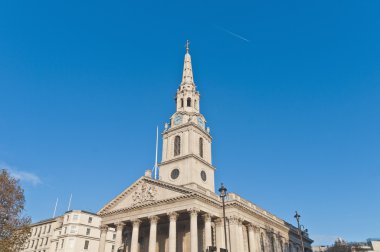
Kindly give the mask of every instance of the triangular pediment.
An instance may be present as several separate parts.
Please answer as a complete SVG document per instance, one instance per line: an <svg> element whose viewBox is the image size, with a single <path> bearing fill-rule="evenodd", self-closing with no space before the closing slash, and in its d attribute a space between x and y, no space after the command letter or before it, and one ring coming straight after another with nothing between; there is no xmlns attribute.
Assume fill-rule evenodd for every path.
<svg viewBox="0 0 380 252"><path fill-rule="evenodd" d="M131 185L115 198L105 205L98 213L100 215L104 215L108 213L112 213L121 210L140 206L148 204L153 204L160 201L178 198L194 193L191 189L189 189L156 180L151 179L147 177L142 177Z"/></svg>

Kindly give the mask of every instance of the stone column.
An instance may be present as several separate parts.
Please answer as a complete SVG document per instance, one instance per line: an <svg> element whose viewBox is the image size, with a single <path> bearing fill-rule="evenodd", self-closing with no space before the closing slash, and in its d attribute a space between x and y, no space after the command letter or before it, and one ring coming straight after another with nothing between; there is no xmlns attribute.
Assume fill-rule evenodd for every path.
<svg viewBox="0 0 380 252"><path fill-rule="evenodd" d="M157 216L151 216L150 218L149 216L150 222L150 228L149 245L149 252L156 252L156 248L157 232L157 223L159 219Z"/></svg>
<svg viewBox="0 0 380 252"><path fill-rule="evenodd" d="M254 225L250 224L248 226L248 230L249 248L249 252L259 252L257 244L257 235L255 238L255 231L256 227Z"/></svg>
<svg viewBox="0 0 380 252"><path fill-rule="evenodd" d="M138 245L139 231L139 227L141 223L141 220L137 219L133 220L132 219L133 228L132 232L131 247L131 252L138 252Z"/></svg>
<svg viewBox="0 0 380 252"><path fill-rule="evenodd" d="M115 251L119 251L118 250L122 245L122 237L123 229L125 225L126 224L122 222L118 222L117 224L116 222L116 234L115 247Z"/></svg>
<svg viewBox="0 0 380 252"><path fill-rule="evenodd" d="M216 243L217 251L220 251L220 248L226 248L225 245L224 225L223 219L224 218L219 218L215 220L216 238Z"/></svg>
<svg viewBox="0 0 380 252"><path fill-rule="evenodd" d="M191 248L190 252L198 252L198 222L198 214L199 210L195 208L193 208L188 210L190 214L190 230Z"/></svg>
<svg viewBox="0 0 380 252"><path fill-rule="evenodd" d="M101 231L100 235L100 239L98 252L105 252L106 238L107 233L108 229L108 226L106 225L101 225L100 230Z"/></svg>
<svg viewBox="0 0 380 252"><path fill-rule="evenodd" d="M244 250L240 249L243 247L241 243L241 233L239 230L241 221L238 217L234 216L233 216L229 218L231 241L231 252L241 252Z"/></svg>
<svg viewBox="0 0 380 252"><path fill-rule="evenodd" d="M238 226L238 235L239 241L238 239L239 247L239 251L245 252L244 244L243 231L243 224L241 219L239 219Z"/></svg>
<svg viewBox="0 0 380 252"><path fill-rule="evenodd" d="M212 246L212 239L211 234L212 236L211 225L211 215L207 213L203 215L203 217L205 225L205 246L206 250L209 246Z"/></svg>
<svg viewBox="0 0 380 252"><path fill-rule="evenodd" d="M170 220L169 231L169 252L176 252L176 223L178 215L178 213L174 212L169 212L168 215Z"/></svg>

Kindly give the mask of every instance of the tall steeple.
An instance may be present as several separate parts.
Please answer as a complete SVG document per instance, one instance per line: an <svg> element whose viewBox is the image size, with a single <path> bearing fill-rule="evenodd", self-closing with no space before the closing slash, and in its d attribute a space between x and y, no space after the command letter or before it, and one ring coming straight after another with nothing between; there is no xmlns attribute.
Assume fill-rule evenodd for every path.
<svg viewBox="0 0 380 252"><path fill-rule="evenodd" d="M204 117L200 112L200 95L196 88L193 78L191 59L189 52L189 43L187 40L182 80L176 94L176 110L170 119L170 123L166 125L163 134L163 144L162 161L160 165L160 179L170 183L196 188L200 187L214 192L214 167L212 166L211 149L212 140L209 129L206 126L206 121Z"/></svg>
<svg viewBox="0 0 380 252"><path fill-rule="evenodd" d="M183 75L181 85L188 84L193 84L194 86L193 74L191 61L191 57L189 53L189 42L187 39L186 46L186 52L185 56L184 61Z"/></svg>

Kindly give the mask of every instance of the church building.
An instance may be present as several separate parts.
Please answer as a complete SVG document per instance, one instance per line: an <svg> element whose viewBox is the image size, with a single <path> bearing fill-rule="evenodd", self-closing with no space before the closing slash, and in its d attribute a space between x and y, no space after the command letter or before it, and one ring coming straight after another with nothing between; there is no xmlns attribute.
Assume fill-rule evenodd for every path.
<svg viewBox="0 0 380 252"><path fill-rule="evenodd" d="M311 251L311 240L306 232L302 232L302 240L297 228L259 207L235 193L228 193L225 198L225 222L224 224L223 203L219 193L215 191L214 177L215 169L212 163L212 138L205 117L201 114L200 95L194 82L191 58L187 44L184 62L182 80L177 90L175 103L176 110L170 118L170 123L166 124L162 137L162 160L159 166L159 177L155 178L150 170L146 171L144 175L104 206L98 213L101 218L99 252L108 252L108 232L116 232L115 245L115 251L132 252L189 252L222 251L226 249L230 252L301 252L304 245L305 251Z"/></svg>

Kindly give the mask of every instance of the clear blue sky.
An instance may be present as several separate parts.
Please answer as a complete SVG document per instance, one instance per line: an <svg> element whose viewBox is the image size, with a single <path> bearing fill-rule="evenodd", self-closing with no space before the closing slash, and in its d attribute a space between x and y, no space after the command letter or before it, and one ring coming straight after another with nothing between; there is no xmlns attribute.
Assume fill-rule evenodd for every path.
<svg viewBox="0 0 380 252"><path fill-rule="evenodd" d="M302 221L318 244L330 243L337 235L353 242L380 235L380 0L340 1L269 0L265 1L101 1L0 1L0 163L20 178L26 194L26 211L35 221L51 217L56 198L60 198L59 213L63 213L73 191L72 208L96 211L152 167L154 161L155 127L163 125L174 111L174 94L180 83L185 41L190 39L195 79L202 96L201 107L213 135L213 161L217 168L216 183L224 182L228 188L282 218L294 224L293 214L296 209L300 211Z"/></svg>

